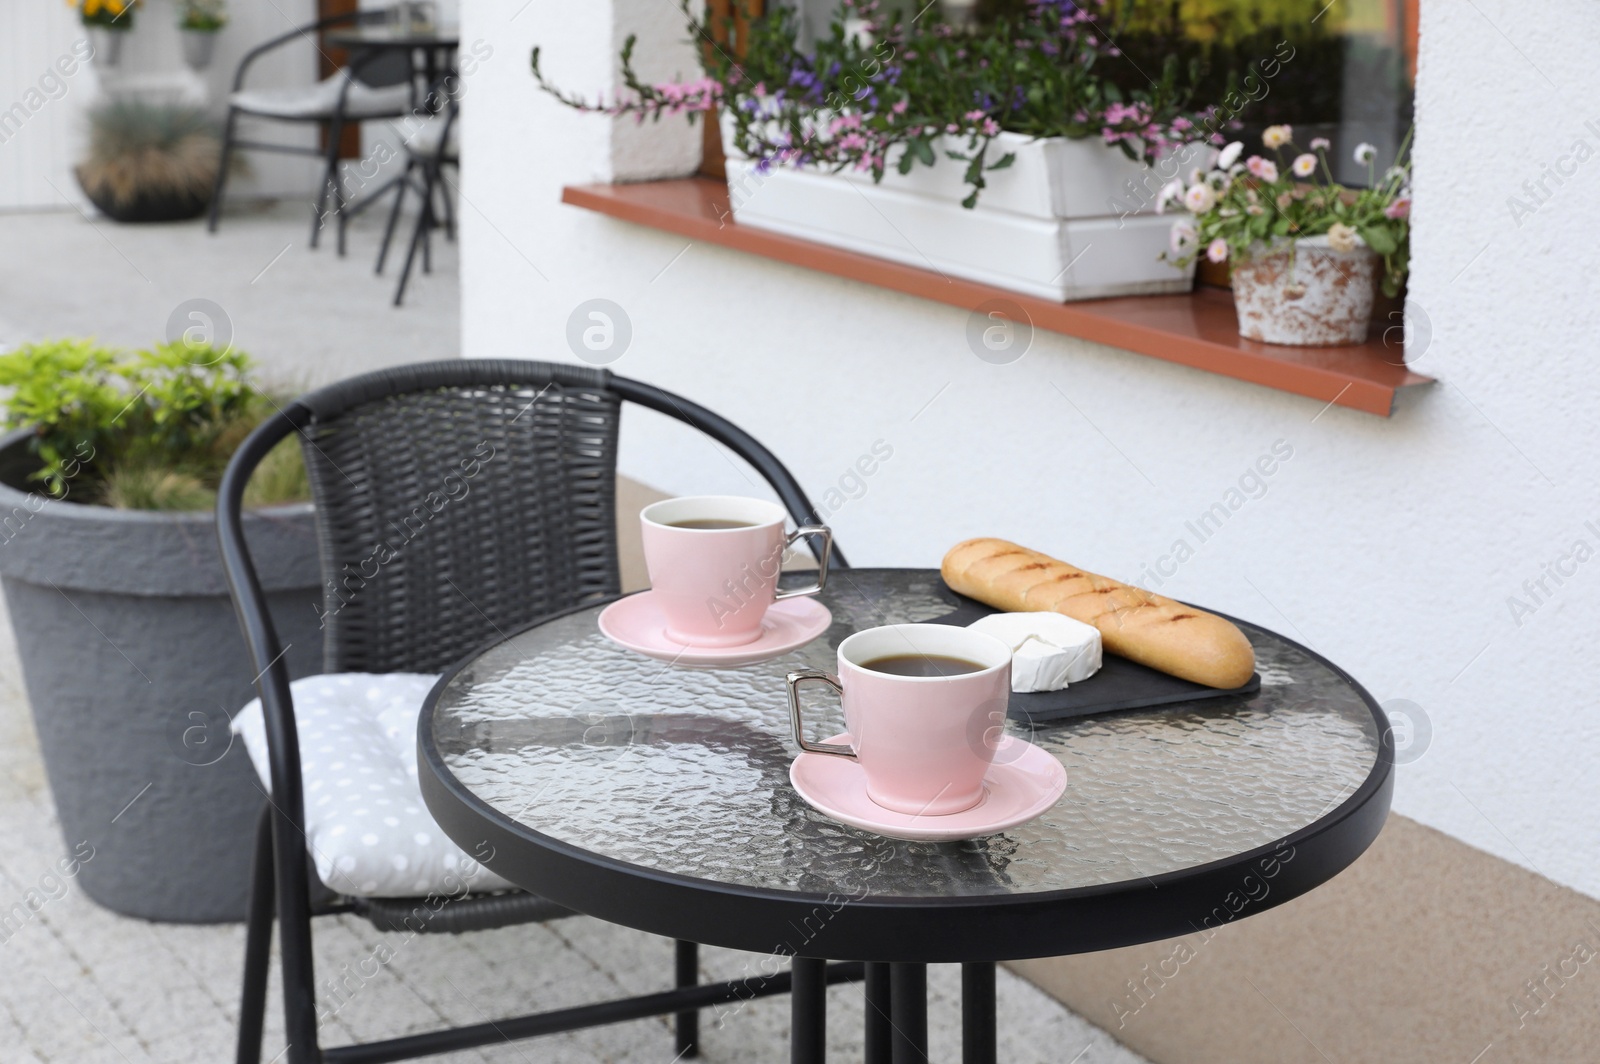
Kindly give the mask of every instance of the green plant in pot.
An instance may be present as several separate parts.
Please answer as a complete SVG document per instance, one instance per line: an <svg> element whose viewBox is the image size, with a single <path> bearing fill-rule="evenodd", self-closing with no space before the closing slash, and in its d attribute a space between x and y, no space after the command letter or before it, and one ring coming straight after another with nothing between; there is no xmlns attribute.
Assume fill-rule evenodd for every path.
<svg viewBox="0 0 1600 1064"><path fill-rule="evenodd" d="M198 71L209 67L213 57L217 35L227 23L226 0L181 0L179 7L179 27L182 40L185 63L192 69Z"/></svg>
<svg viewBox="0 0 1600 1064"><path fill-rule="evenodd" d="M187 220L202 214L208 205L218 170L221 144L212 121L198 108L128 99L114 99L90 110L89 157L74 170L81 188L98 209L118 222Z"/></svg>
<svg viewBox="0 0 1600 1064"><path fill-rule="evenodd" d="M693 81L651 83L634 69L635 36L628 36L619 59L622 87L609 102L568 92L544 76L540 47L531 50L531 70L542 90L578 110L657 121L664 116L697 116L720 108L733 154L760 161L762 172L784 165L826 172L860 171L880 183L887 172L957 164L962 168L966 208L977 206L989 173L1013 166L1021 139L1097 141L1139 162L1172 155L1190 142L1220 140L1221 116L1189 106L1198 70L1171 59L1127 90L1108 76L1121 52L1100 24L1111 17L1104 0L1034 0L998 6L995 19L973 26L974 3L945 4L953 23L928 12L934 4L884 5L877 0L841 0L827 28L808 44L802 20L791 5L768 4L764 14L753 14L747 0L734 0L735 14L714 15L691 0L680 0L690 39L713 43L737 32L743 54L736 59L723 46L700 49L703 76Z"/></svg>
<svg viewBox="0 0 1600 1064"><path fill-rule="evenodd" d="M12 389L5 415L6 428L32 428L30 447L39 464L28 480L39 482L50 496L128 509L164 511L209 511L214 504L216 487L232 453L254 427L274 414L281 403L252 381L248 355L175 341L132 353L117 352L84 340L67 340L29 346L0 357L0 386ZM274 449L250 487L246 505L257 506L303 501L310 497L304 469L292 439Z"/></svg>
<svg viewBox="0 0 1600 1064"><path fill-rule="evenodd" d="M155 920L206 922L241 919L246 905L252 832L262 797L245 753L231 744L229 717L252 697L252 672L234 617L216 544L213 498L227 460L257 424L278 414L279 401L254 380L249 360L240 353L174 342L125 353L83 340L63 340L27 346L0 357L0 403L9 432L0 437L0 577L59 823L68 849L86 841L95 852L78 877L87 894L114 911ZM292 675L306 675L320 666L321 571L305 471L293 436L252 480L245 525L254 551L266 553L259 570Z"/></svg>

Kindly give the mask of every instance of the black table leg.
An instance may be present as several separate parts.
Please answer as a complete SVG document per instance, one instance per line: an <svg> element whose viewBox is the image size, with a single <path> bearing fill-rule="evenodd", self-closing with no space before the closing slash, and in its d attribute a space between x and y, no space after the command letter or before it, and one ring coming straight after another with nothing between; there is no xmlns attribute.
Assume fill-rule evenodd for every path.
<svg viewBox="0 0 1600 1064"><path fill-rule="evenodd" d="M963 1064L997 1064L996 981L995 965L990 961L962 964Z"/></svg>
<svg viewBox="0 0 1600 1064"><path fill-rule="evenodd" d="M869 962L865 966L864 996L865 1000L865 1064L891 1064L892 1014L890 964Z"/></svg>
<svg viewBox="0 0 1600 1064"><path fill-rule="evenodd" d="M791 1064L824 1064L826 1053L826 1003L825 960L797 957L792 958L791 1015Z"/></svg>
<svg viewBox="0 0 1600 1064"><path fill-rule="evenodd" d="M927 1064L927 1016L926 965L919 963L896 963L890 965L890 990L892 1009L891 1056L892 1064Z"/></svg>
<svg viewBox="0 0 1600 1064"><path fill-rule="evenodd" d="M687 1010L676 1013L674 1019L676 1059L685 1059L698 1056L699 1024L699 1014L697 1010ZM692 987L698 984L698 945L694 942L678 940L676 944L675 967L675 983L678 988Z"/></svg>

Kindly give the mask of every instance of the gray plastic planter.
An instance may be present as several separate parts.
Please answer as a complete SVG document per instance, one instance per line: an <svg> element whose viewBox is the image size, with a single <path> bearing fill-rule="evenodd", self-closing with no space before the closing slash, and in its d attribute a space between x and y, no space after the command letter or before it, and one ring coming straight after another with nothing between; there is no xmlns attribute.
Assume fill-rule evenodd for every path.
<svg viewBox="0 0 1600 1064"><path fill-rule="evenodd" d="M118 912L159 921L198 922L236 921L244 917L255 820L264 799L243 747L230 742L229 717L254 696L252 672L228 596L211 514L149 514L47 499L25 480L36 466L21 432L0 437L0 581L21 655L25 682L67 852L86 841L94 850L76 878L91 898ZM260 511L247 520L247 534L294 677L319 671L322 647L313 604L321 601L312 508L294 504Z"/></svg>

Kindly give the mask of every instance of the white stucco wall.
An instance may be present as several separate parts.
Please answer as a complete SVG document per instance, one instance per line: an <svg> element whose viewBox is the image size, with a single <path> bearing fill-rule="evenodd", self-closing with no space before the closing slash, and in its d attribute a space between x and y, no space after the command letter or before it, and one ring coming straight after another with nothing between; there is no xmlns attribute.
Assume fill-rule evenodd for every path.
<svg viewBox="0 0 1600 1064"><path fill-rule="evenodd" d="M597 296L621 304L632 323L631 347L611 368L681 391L747 426L783 457L819 499L881 438L894 453L830 519L856 565L935 565L948 545L970 534L1003 535L1130 580L1185 538L1195 552L1159 589L1279 628L1345 665L1382 700L1409 699L1423 708L1435 733L1424 757L1400 770L1396 809L1505 858L1599 897L1600 697L1594 693L1592 636L1600 627L1600 502L1592 338L1600 329L1593 279L1600 265L1594 210L1600 159L1585 161L1519 227L1505 202L1582 139L1600 152L1600 75L1590 51L1600 33L1600 7L1576 0L1540 4L1423 2L1414 279L1419 367L1442 383L1405 398L1387 421L1052 334L1040 334L1019 363L986 365L968 349L964 312L620 223L558 203L562 184L610 180L617 134L606 120L569 113L538 94L525 67L529 47L543 44L548 72L571 89L611 89L610 60L643 0L581 6L483 0L465 10L465 34L494 42L465 122L464 353L575 361L565 339L569 313ZM642 413L628 415L622 470L670 492L752 489L712 445ZM1294 454L1203 544L1186 524L1228 493L1277 440ZM630 142L616 171L635 176L674 163L695 134L662 130L664 149ZM1582 539L1598 555L1534 600L1524 588ZM1513 594L1537 608L1516 624L1507 603Z"/></svg>

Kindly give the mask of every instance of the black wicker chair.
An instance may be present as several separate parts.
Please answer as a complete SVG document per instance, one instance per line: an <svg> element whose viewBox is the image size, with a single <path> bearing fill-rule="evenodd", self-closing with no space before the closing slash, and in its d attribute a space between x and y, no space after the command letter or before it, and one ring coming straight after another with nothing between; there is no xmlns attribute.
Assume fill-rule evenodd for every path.
<svg viewBox="0 0 1600 1064"><path fill-rule="evenodd" d="M318 880L307 855L304 791L288 670L244 539L241 509L245 486L259 461L280 441L298 432L316 506L321 568L330 587L343 581L404 516L485 444L494 451L467 493L429 521L428 528L335 608L334 591L325 591L325 669L329 672L438 671L496 635L549 613L619 593L614 490L614 469L622 403L630 401L688 423L742 456L769 482L798 524L814 522L813 508L796 480L767 449L731 422L670 392L599 369L514 360L432 362L362 375L303 396L255 431L236 452L222 480L217 510L221 552L240 622L257 670L269 751L271 794L259 824L249 914L237 1061L259 1062L274 913L280 933L289 1064L341 1061L389 1061L606 1023L674 1012L679 1056L694 1055L699 1009L723 1000L784 991L787 980L697 986L697 945L678 943L675 991L351 1046L319 1049L312 958L312 917L354 912L383 930L413 929L414 901L340 896ZM552 919L568 912L530 893L469 895L430 916L423 929L456 933ZM835 548L831 565L847 564Z"/></svg>

